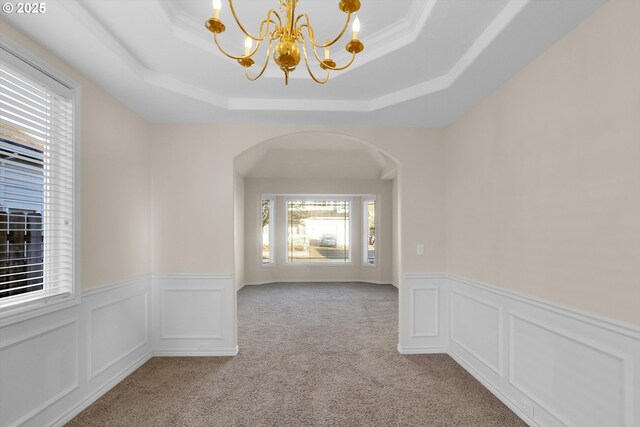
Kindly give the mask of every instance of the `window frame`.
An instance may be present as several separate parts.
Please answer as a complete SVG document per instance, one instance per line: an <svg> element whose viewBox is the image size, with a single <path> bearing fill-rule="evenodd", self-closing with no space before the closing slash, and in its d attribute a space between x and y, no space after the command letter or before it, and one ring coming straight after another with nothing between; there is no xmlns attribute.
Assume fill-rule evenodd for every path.
<svg viewBox="0 0 640 427"><path fill-rule="evenodd" d="M284 233L285 261L284 265L288 267L309 267L313 266L324 267L333 267L354 266L353 255L353 237L354 233L353 226L353 196L337 195L313 195L305 194L301 195L289 194L283 195L284 201L284 207L283 211L285 228ZM302 262L293 262L289 260L288 247L289 234L288 219L288 203L291 201L347 201L349 204L349 262L332 261Z"/></svg>
<svg viewBox="0 0 640 427"><path fill-rule="evenodd" d="M259 231L258 236L259 260L260 266L266 268L276 266L276 251L275 224L277 212L276 209L276 196L272 195L261 195L259 201L258 217ZM269 223L269 263L264 263L262 259L262 249L263 245L262 230L262 204L264 200L269 200L269 208L270 212Z"/></svg>
<svg viewBox="0 0 640 427"><path fill-rule="evenodd" d="M373 195L364 195L361 197L362 223L362 236L361 234L362 239L361 243L362 247L362 256L361 261L363 267L371 267L369 268L377 267L378 261L378 256L379 218L379 204L377 196ZM374 216L375 238L375 255L373 264L368 262L368 238L369 234L368 223L368 203L372 201L375 203Z"/></svg>
<svg viewBox="0 0 640 427"><path fill-rule="evenodd" d="M62 90L69 93L69 97L73 105L72 142L72 181L71 197L73 204L71 223L72 227L72 262L71 289L51 294L46 294L46 282L44 292L38 291L15 296L8 301L0 301L0 326L4 326L68 308L79 304L81 299L80 279L81 275L81 182L79 178L81 173L81 88L79 84L21 46L4 36L0 34L0 54L3 60L15 69L55 91Z"/></svg>

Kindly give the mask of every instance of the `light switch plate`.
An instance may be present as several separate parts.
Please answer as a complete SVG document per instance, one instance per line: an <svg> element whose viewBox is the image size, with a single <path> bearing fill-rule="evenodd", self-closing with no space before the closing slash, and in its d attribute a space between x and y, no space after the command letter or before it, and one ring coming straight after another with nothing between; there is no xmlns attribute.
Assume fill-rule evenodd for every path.
<svg viewBox="0 0 640 427"><path fill-rule="evenodd" d="M424 255L424 244L420 244L422 243L418 244L417 245L417 255L421 256Z"/></svg>

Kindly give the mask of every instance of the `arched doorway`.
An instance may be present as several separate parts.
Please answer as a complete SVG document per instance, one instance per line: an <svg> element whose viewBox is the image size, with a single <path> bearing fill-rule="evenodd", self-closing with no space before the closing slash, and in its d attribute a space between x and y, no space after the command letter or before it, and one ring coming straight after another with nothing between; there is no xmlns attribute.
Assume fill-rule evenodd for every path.
<svg viewBox="0 0 640 427"><path fill-rule="evenodd" d="M389 283L399 288L401 267L400 244L400 163L391 155L370 142L346 134L331 132L302 132L282 135L258 143L234 157L234 281L238 289L244 285L297 280L302 281L331 280L340 277L348 277L352 280L379 283ZM276 265L266 269L259 264L263 245L257 233L258 215L257 204L267 196L271 196L277 206L275 218L281 225L286 224L285 201L290 195L327 197L333 195L341 198L349 196L353 203L356 219L353 223L360 230L364 229L365 201L375 200L378 204L375 211L382 224L364 238L364 233L356 233L350 260L352 265L360 267L361 261L370 262L360 258L367 242L378 247L377 259L374 267L341 269L338 276L332 268L315 269L305 265L305 270L291 268L291 251L285 256L284 234L281 226L274 247L273 259ZM312 250L309 246L323 246L322 241L301 246L301 252ZM327 237L327 246L341 246L330 238L333 233L325 233ZM373 259L367 250L368 260Z"/></svg>

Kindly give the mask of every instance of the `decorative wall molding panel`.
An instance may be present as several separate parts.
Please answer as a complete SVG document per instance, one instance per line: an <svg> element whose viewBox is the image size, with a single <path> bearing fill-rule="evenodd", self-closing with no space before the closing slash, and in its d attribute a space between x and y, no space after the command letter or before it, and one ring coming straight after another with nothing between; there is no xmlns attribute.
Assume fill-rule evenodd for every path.
<svg viewBox="0 0 640 427"><path fill-rule="evenodd" d="M88 311L86 328L88 329L88 373L90 380L107 370L129 355L142 348L147 347L147 353L150 342L150 295L149 288L140 293L121 287L116 299L113 297L106 300L103 294L101 302L93 302L97 299L88 297L86 307Z"/></svg>
<svg viewBox="0 0 640 427"><path fill-rule="evenodd" d="M0 426L29 426L62 425L98 398L151 357L150 322L150 277L143 278L121 282L82 293L80 305L45 314L0 328L0 377L2 381L0 388Z"/></svg>
<svg viewBox="0 0 640 427"><path fill-rule="evenodd" d="M427 274L404 275L401 293L404 307L409 307L401 320L399 351L404 354L447 353L531 426L640 426L640 329L632 325L626 325L480 283L449 275ZM440 318L440 328L434 328L433 318ZM447 343L438 347L433 341ZM437 330L437 335L425 336Z"/></svg>
<svg viewBox="0 0 640 427"><path fill-rule="evenodd" d="M166 275L153 278L153 341L154 354L166 356L177 355L228 356L237 354L236 335L234 312L236 292L232 277L224 275Z"/></svg>
<svg viewBox="0 0 640 427"><path fill-rule="evenodd" d="M231 276L199 275L172 275L153 278L145 277L121 282L84 292L80 305L0 327L0 426L23 426L62 425L79 413L154 355L188 356L193 355L237 355L234 312L235 294Z"/></svg>
<svg viewBox="0 0 640 427"><path fill-rule="evenodd" d="M434 274L404 274L403 282L399 289L400 306L406 308L400 312L400 333L398 351L403 354L446 353L448 345L448 336L449 320L446 309L441 309L448 306L449 295L446 275Z"/></svg>
<svg viewBox="0 0 640 427"><path fill-rule="evenodd" d="M640 330L633 326L621 324L461 278L442 274L406 274L400 291L403 309L398 350L405 354L448 353L531 426L640 426ZM234 318L235 292L231 276L173 275L127 281L83 293L81 305L0 327L0 416L0 426L27 426L62 425L101 396L154 355L233 355L237 353ZM221 313L208 307L222 307Z"/></svg>
<svg viewBox="0 0 640 427"><path fill-rule="evenodd" d="M502 327L503 321L502 308L489 302L484 301L458 290L451 290L450 305L450 341L474 357L497 375L503 375L502 356L503 352Z"/></svg>
<svg viewBox="0 0 640 427"><path fill-rule="evenodd" d="M0 410L2 424L15 425L26 424L53 404L67 396L79 387L79 363L77 351L78 345L78 319L70 312L68 317L60 323L56 322L29 332L25 328L25 334L17 339L4 340L4 333L0 349L0 375L2 382L0 389ZM31 322L35 324L44 324L49 322Z"/></svg>

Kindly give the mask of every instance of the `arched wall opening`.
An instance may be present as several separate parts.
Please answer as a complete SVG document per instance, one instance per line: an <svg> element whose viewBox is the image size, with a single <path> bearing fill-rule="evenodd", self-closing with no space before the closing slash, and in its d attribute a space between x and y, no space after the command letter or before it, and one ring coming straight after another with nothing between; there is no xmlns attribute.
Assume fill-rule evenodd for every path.
<svg viewBox="0 0 640 427"><path fill-rule="evenodd" d="M397 175L392 180L394 194L392 252L394 258L392 281L399 289L399 351L436 351L445 348L448 317L445 310L437 310L447 304L445 292L437 292L447 281L441 273L445 269L446 215L444 144L440 130L365 128L348 128L339 133L317 131L303 132L293 127L251 127L159 126L153 130L154 149L153 172L152 262L154 274L154 300L159 308L155 318L162 326L154 332L154 344L166 354L188 351L192 354L223 355L235 354L237 350L236 282L241 284L244 271L243 227L241 221L234 221L234 216L243 217L244 197L237 197L244 191L241 159L253 159L254 167L267 149L278 149L278 142L291 151L291 141L297 141L293 148L301 148L305 141L320 150L312 154L316 167L323 152L353 144L358 150L369 149L367 156L385 156L395 162L395 171L389 166L384 172ZM349 159L348 168L357 169L359 157L343 150L338 157ZM186 156L184 145L175 141L187 141L189 149Z"/></svg>
<svg viewBox="0 0 640 427"><path fill-rule="evenodd" d="M300 132L286 134L265 140L245 150L234 158L234 282L237 290L243 286L276 282L355 281L400 285L401 269L400 241L401 235L400 195L401 165L393 156L367 141L344 134L331 132ZM286 225L285 200L289 195L323 197L349 197L351 209L351 262L347 265L295 265L287 263L285 253ZM267 195L274 200L276 232L273 263L267 267L262 264L262 236L260 232L260 201ZM364 249L363 236L359 231L363 229L363 201L372 196L376 199L376 219L377 233L375 266L362 264L361 257Z"/></svg>

